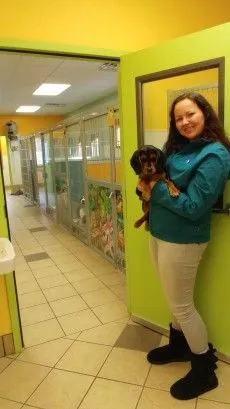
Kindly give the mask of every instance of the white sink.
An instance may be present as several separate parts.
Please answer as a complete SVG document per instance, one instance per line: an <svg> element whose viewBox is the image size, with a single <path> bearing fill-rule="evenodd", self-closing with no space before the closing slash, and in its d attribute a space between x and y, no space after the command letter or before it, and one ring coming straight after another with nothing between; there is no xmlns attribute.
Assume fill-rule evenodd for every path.
<svg viewBox="0 0 230 409"><path fill-rule="evenodd" d="M11 273L15 268L15 254L14 249L10 241L6 238L0 238L0 275L5 275L3 274Z"/></svg>

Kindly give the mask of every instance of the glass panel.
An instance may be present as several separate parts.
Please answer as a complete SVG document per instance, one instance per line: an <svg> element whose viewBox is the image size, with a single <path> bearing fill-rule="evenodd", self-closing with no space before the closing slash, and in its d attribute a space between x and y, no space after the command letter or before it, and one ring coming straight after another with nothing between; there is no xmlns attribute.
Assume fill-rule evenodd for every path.
<svg viewBox="0 0 230 409"><path fill-rule="evenodd" d="M42 138L40 135L36 135L38 136L35 136L35 145L36 163L36 167L38 186L39 206L45 209L46 207L46 196L45 189L44 168L43 158L42 143Z"/></svg>
<svg viewBox="0 0 230 409"><path fill-rule="evenodd" d="M90 234L91 244L97 248L98 250L111 259L114 260L114 239L113 232L114 234L112 215L112 205L110 195L111 191L109 188L92 184L88 184L88 189L89 211Z"/></svg>
<svg viewBox="0 0 230 409"><path fill-rule="evenodd" d="M111 128L108 127L107 119L107 115L103 115L96 118L89 119L84 121L84 128L86 139L86 153L87 161L86 170L88 178L98 180L107 181L111 181L111 151L110 147L111 133Z"/></svg>
<svg viewBox="0 0 230 409"><path fill-rule="evenodd" d="M31 177L33 196L33 201L34 203L38 203L38 185L36 167L36 156L35 145L35 141L34 137L30 137L29 140L31 155L30 165L31 167Z"/></svg>
<svg viewBox="0 0 230 409"><path fill-rule="evenodd" d="M57 213L58 221L64 225L69 226L70 224L69 210L68 195L67 169L66 162L66 153L67 149L65 136L64 129L60 129L53 132L53 146L54 152L55 174L56 197L57 203Z"/></svg>
<svg viewBox="0 0 230 409"><path fill-rule="evenodd" d="M27 181L28 177L27 164L27 150L26 146L25 139L19 139L19 144L21 163L21 170L22 176L23 190L25 196L27 193Z"/></svg>
<svg viewBox="0 0 230 409"><path fill-rule="evenodd" d="M21 138L20 141L20 149L21 165L22 175L23 187L24 195L30 199L33 203L34 195L32 179L32 175L31 164L32 156L30 144L29 137L25 137L27 138Z"/></svg>
<svg viewBox="0 0 230 409"><path fill-rule="evenodd" d="M47 211L51 213L51 214L55 214L56 209L55 190L53 176L53 162L52 157L53 159L52 150L52 144L51 135L50 133L46 133L45 135L44 133L44 161L45 179L47 195Z"/></svg>
<svg viewBox="0 0 230 409"><path fill-rule="evenodd" d="M69 192L71 211L72 228L76 235L82 240L86 242L88 241L88 230L86 214L86 205L84 189L83 164L83 155L81 135L80 124L76 124L67 127L66 130L67 145L68 151L68 163L69 185Z"/></svg>

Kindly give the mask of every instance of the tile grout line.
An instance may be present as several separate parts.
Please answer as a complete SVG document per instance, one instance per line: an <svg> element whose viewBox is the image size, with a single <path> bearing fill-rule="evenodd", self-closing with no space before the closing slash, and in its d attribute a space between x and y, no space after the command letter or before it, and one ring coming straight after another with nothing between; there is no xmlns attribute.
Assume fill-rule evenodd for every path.
<svg viewBox="0 0 230 409"><path fill-rule="evenodd" d="M89 387L89 389L92 387L92 385L98 377L96 377L90 387ZM83 330L81 333L78 334L77 338L80 337L81 334L82 332L84 332ZM121 381L116 381L116 380L114 380L116 382L126 383ZM150 389L156 389L159 390L158 388L150 388ZM73 343L71 345L73 345L74 342L77 340L73 340ZM196 406L197 406L198 400L196 401ZM91 271L90 268L88 266L86 266ZM88 390L85 396L87 395L88 392ZM142 390L143 390L144 386L142 387ZM214 401L214 402L219 402L219 401ZM62 243L63 247L65 247ZM60 273L65 274L63 272ZM83 262L80 260L80 262ZM57 339L60 339L60 338L57 338ZM11 363L8 366L11 365ZM104 378L104 379L107 379L107 378ZM62 337L61 339L63 339ZM49 342L48 340L47 342ZM138 386L140 386L139 384ZM98 277L95 277L98 278ZM104 364L102 365L103 366ZM100 376L99 379L100 379ZM80 405L81 405L81 402ZM105 284L103 283L103 284ZM49 302L48 303L49 304ZM105 325L103 324L103 325ZM147 376L149 376L147 375ZM147 377L146 378L147 379ZM146 383L146 381L145 382ZM207 400L205 399L205 400ZM72 253L73 254L73 253ZM83 263L82 263L83 264ZM68 281L68 280L67 280ZM101 280L100 280L101 281ZM79 294L80 295L80 294ZM66 337L65 338L66 338ZM82 341L83 342L83 341ZM113 348L112 348L113 349ZM111 352L110 352L111 353ZM109 354L110 355L110 354ZM107 357L108 358L108 357ZM106 360L105 360L106 361ZM151 368L150 368L151 369ZM99 371L100 371L100 370ZM103 378L102 378L103 379ZM161 389L160 389L161 390ZM84 398L83 398L84 399ZM82 401L81 401L82 402ZM224 402L225 403L225 402ZM138 404L137 405L138 405Z"/></svg>
<svg viewBox="0 0 230 409"><path fill-rule="evenodd" d="M16 403L17 404L22 405L24 406L20 406L22 407L18 409L23 409L25 404L22 402L17 401L3 397L1 395L1 399L3 399L7 401L8 402ZM33 408L37 409L41 409L39 408L37 408L33 406Z"/></svg>
<svg viewBox="0 0 230 409"><path fill-rule="evenodd" d="M51 372L53 369L58 370L69 373L78 374L86 376L95 377L95 379L99 379L108 380L114 382L116 382L128 385L137 386L143 388L145 388L163 391L165 392L169 392L169 390L167 389L154 386L147 386L133 382L119 380L117 379L100 376L99 373L109 357L114 348L115 347L111 347L111 350L103 363L97 374L97 375L88 374L83 372L70 370L68 369L55 367L62 358L75 342L74 340L71 344L63 354L62 356L55 365L55 366L46 365L18 359L16 359L20 362L26 363L35 366L44 367L50 369L50 370L43 380L42 380L30 396L30 397ZM209 401L218 402L227 404L229 403L215 400L208 399L204 399L202 400ZM10 364L11 366L13 362L8 365L9 368ZM7 399L5 398L2 396L3 399Z"/></svg>
<svg viewBox="0 0 230 409"><path fill-rule="evenodd" d="M94 307L90 307L86 301L81 297L81 295L72 284L73 283L69 281L64 272L60 271L59 267L54 261L51 257L50 257L61 273L67 280L71 286L76 292L78 296L82 299L82 301L86 303L86 304L94 315L98 320L98 318L92 309ZM110 289L107 285L100 280L100 278L94 274L91 269L86 266L86 267L94 276L97 279L102 283L105 288ZM32 271L32 275L33 275L44 296L43 290L40 285L38 280L37 279L34 275L32 268L29 265L30 270ZM98 372L99 373L101 369L107 360L108 357L112 351L114 347L111 347L110 351L107 357L102 364ZM117 300L121 301L117 295L113 293ZM56 316L56 315L50 304L48 300L47 301L50 307ZM43 245L39 242L39 243L44 250L45 252L46 250ZM74 252L71 252L78 261L79 259L72 253ZM57 320L61 326L60 322L57 316ZM75 341L74 339L73 342L71 344L72 346ZM81 260L79 261L84 265ZM77 337L81 336L80 335L79 333ZM63 247L65 248L65 247L62 242ZM40 240L35 239L38 241ZM67 351L63 354L64 355ZM101 321L100 318L99 321ZM70 345L69 349L71 347ZM86 395L88 393L87 391ZM68 315L70 314L65 314ZM104 324L103 322L102 325ZM56 364L55 367L57 364L56 362Z"/></svg>
<svg viewBox="0 0 230 409"><path fill-rule="evenodd" d="M45 376L41 382L39 382L39 384L37 386L25 401L23 404L23 405L27 405L28 401L40 386L45 380L46 379L47 379L49 375L52 371L52 368L49 367L50 371L49 370L46 376ZM47 366L46 368L48 368Z"/></svg>
<svg viewBox="0 0 230 409"><path fill-rule="evenodd" d="M85 302L88 307L95 317L96 318L101 322L102 325L103 323L100 318L96 315L92 309L88 304L81 296L76 289L72 284L73 283L69 281L67 277L65 277L64 273L60 270L62 275L64 275L64 277L68 282L79 297L81 298L83 302ZM54 263L58 269L59 269L58 265L54 262ZM61 325L60 321L58 320L59 324ZM61 326L64 332L65 332L62 326ZM77 257L76 258L78 261ZM45 298L47 299L46 296ZM51 305L50 307L52 308ZM58 317L56 318L58 319ZM45 294L44 295L45 297Z"/></svg>
<svg viewBox="0 0 230 409"><path fill-rule="evenodd" d="M62 336L64 337L59 337L41 342L37 344L31 345L25 348L24 349L18 356L13 359L17 359L21 361L19 358L21 354L25 351L34 347L38 347L38 346L46 344L50 342L66 339L70 340L72 339L66 338L66 336ZM26 360L25 362L27 362Z"/></svg>
<svg viewBox="0 0 230 409"><path fill-rule="evenodd" d="M70 250L70 253L86 267L90 272L94 274L95 278L99 279L109 290L110 288L105 283L101 281L99 277L95 275L95 274L91 269L91 268L83 263L73 252L73 251ZM39 243L39 244L43 249L46 253L46 249L44 247L44 243L42 244L35 236L35 238ZM59 267L49 255L49 257L54 263L61 272L62 274L66 274L65 273L61 271ZM58 240L65 249L66 247L62 241L60 239L56 238L56 240ZM79 239L73 235L73 239L77 241ZM85 248L88 249L89 247L84 244ZM50 234L55 238L55 234L54 236L51 232ZM67 231L69 234L71 233ZM67 250L69 251L68 247ZM95 254L97 254L96 251ZM111 265L113 265L112 262ZM116 296L118 295L116 294L115 294ZM68 280L66 277L65 278ZM117 285L116 283L115 285Z"/></svg>
<svg viewBox="0 0 230 409"><path fill-rule="evenodd" d="M95 307L101 306L114 302L119 301L123 303L125 306L125 303L108 287L100 280L104 286L108 289L113 292L113 293L117 299L117 300L107 302L103 304L100 304L96 306L92 307L87 303L82 296L73 285L74 284L70 281L69 281L67 277L65 277L64 273L63 273L59 270L62 276L64 276L64 277L71 286L75 292L88 307L91 311L102 324L104 323L99 319L92 309L93 308L97 308ZM43 290L46 290L52 288L60 287L63 285L57 285L43 289L40 284L37 278L36 276L35 278L33 271L29 265L29 267L31 270L32 274L47 302L54 313L55 317L56 315L50 304L51 301L48 300ZM31 292L20 294L21 295L28 294ZM99 291L97 290L93 290L89 292ZM26 307L24 308L29 308L34 307L32 306L30 307ZM72 298L70 297L66 297L62 299L68 298ZM43 303L39 305L46 304L44 303ZM78 280L81 281L85 281L83 280ZM55 301L59 301L57 300L52 300ZM60 273L56 274L59 275L59 274ZM48 276L51 277L53 276ZM67 315L69 314L64 314Z"/></svg>
<svg viewBox="0 0 230 409"><path fill-rule="evenodd" d="M95 375L91 375L79 372L69 370L62 368L58 368L57 366L59 362L60 362L63 357L73 345L74 344L76 340L73 340L73 341L66 351L63 354L60 358L56 363L54 367L54 369L63 370L68 372L77 373L85 375L93 376Z"/></svg>
<svg viewBox="0 0 230 409"><path fill-rule="evenodd" d="M18 361L23 362L30 363L34 365L45 367L47 367L51 369L59 369L61 368L56 368L56 366L58 363L63 357L71 347L74 344L75 340L70 340L68 341L72 341L68 348L66 350L61 356L56 363L52 366L45 364L41 364L33 362L20 359L20 356L18 357L17 358ZM44 343L44 344L50 342L55 341L55 340L51 340ZM56 340L62 339L65 339L63 338L57 338ZM77 372L71 371L67 371L70 372L76 373ZM26 349L33 348L33 346L28 348ZM39 344L35 346L38 346L43 344Z"/></svg>
<svg viewBox="0 0 230 409"><path fill-rule="evenodd" d="M75 287L72 284L67 278L68 277L65 277L63 272L61 271L56 263L54 261L54 263L64 277L77 295L80 297L83 302L85 302L85 303L91 311L95 317L95 318L99 319L100 322L102 323L101 321L96 315L91 309L89 305L88 305L77 291ZM59 324L66 335L67 335L58 318L55 313L50 304L49 305L50 307L54 313ZM45 296L46 300L47 298L44 293L42 294ZM56 287L52 287L50 288L54 288ZM69 315L71 314L67 314L65 315ZM47 302L49 303L48 299Z"/></svg>
<svg viewBox="0 0 230 409"><path fill-rule="evenodd" d="M100 318L96 315L92 309L92 308L96 308L97 306L95 307L91 307L84 299L74 286L72 285L74 282L69 281L67 277L65 275L65 277L69 283L75 290L77 293L88 306L91 311L102 324L104 324L103 323ZM101 279L97 277L99 276L94 275L96 274L86 266L85 266L94 276L94 278L98 279L108 290L112 291L114 295L116 296L117 300L114 300L114 302L117 301L121 301L127 307L126 303L125 303L121 300L120 299L117 295L117 294L113 292L110 287L100 280ZM93 290L89 292L97 291L98 290ZM101 305L105 305L109 303L104 303L106 304L101 304ZM77 257L75 258L78 260L80 260ZM82 281L84 280L80 280L78 281ZM63 273L64 275L66 274L64 273ZM84 265L83 262L82 264ZM77 280L76 282L78 282ZM81 263L81 260L80 261Z"/></svg>
<svg viewBox="0 0 230 409"><path fill-rule="evenodd" d="M139 404L143 394L144 390L144 386L142 386L139 397L137 401L136 405L134 409L138 409Z"/></svg>
<svg viewBox="0 0 230 409"><path fill-rule="evenodd" d="M51 309L51 306L50 306L46 297L43 291L43 290L39 284L39 283L33 273L33 271L29 264L27 262L29 270L31 271L34 278L38 286L39 287L42 294L46 300L46 303L40 304L41 305L47 304ZM57 324L58 324L60 328L63 333L64 335L65 333L65 331L64 330L60 324L60 323L57 319L56 317ZM23 332L25 326L23 324L22 329ZM55 319L55 313L53 318L50 319ZM21 309L19 305L19 309L21 313ZM38 243L38 240L36 238L35 239ZM52 309L51 310L54 314L54 311ZM41 321L39 322L43 322L45 321ZM41 246L42 248L44 247L42 246ZM24 255L23 257L25 258ZM26 345L25 348L26 350ZM28 324L27 326L29 326Z"/></svg>
<svg viewBox="0 0 230 409"><path fill-rule="evenodd" d="M32 268L28 265L28 267L31 271L33 276L39 287L43 295L47 301L47 303L53 312L54 313L54 317L50 319L56 319L61 328L66 335L71 335L66 333L64 329L54 311L44 292L37 279L34 275ZM86 303L90 310L94 315L101 323L102 324L104 324L100 319L94 312L91 307L88 304L81 296L77 291L76 289L68 279L64 276L76 293L82 300L82 301ZM60 271L58 266L54 263L62 275L64 275L65 274L61 271ZM41 322L48 321L49 319L48 319L46 320L42 320L38 322ZM55 288L59 286L54 286L56 287L48 287L51 288ZM25 326L33 325L34 324L29 324ZM44 305L45 303L41 304L39 305ZM45 250L43 246L41 247ZM32 305L31 307L27 307L29 308L33 307ZM69 314L64 314L67 315L71 315ZM118 299L118 300L120 299L116 296ZM103 304L106 305L107 303ZM106 288L106 285L105 286Z"/></svg>
<svg viewBox="0 0 230 409"><path fill-rule="evenodd" d="M79 409L82 403L88 394L90 390L94 384L97 378L95 376L94 379L90 385L86 392L82 398L79 403L80 404L76 406L76 409Z"/></svg>
<svg viewBox="0 0 230 409"><path fill-rule="evenodd" d="M30 267L29 265L29 267L34 277L34 278L37 283L37 284L39 287L42 294L46 300L46 303L40 304L41 305L47 304L51 309L53 313L55 312L52 310L51 306L50 306L48 301L43 290L39 284L39 283L33 273L33 271ZM52 319L56 319L57 323L62 331L63 333L64 335L65 333L65 332L60 324L60 323L57 319L55 315L56 314L54 314L54 318L50 318ZM39 321L42 322L47 321L49 320L45 320L43 321ZM23 325L22 332L24 327ZM35 324L30 324L33 325ZM61 338L63 337L58 337ZM28 324L27 326L29 326Z"/></svg>

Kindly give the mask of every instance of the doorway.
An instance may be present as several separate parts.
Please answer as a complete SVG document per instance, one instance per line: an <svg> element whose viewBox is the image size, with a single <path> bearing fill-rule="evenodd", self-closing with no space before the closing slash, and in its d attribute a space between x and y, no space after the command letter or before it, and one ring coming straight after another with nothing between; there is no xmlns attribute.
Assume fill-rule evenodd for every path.
<svg viewBox="0 0 230 409"><path fill-rule="evenodd" d="M65 197L57 188L57 183L60 178L66 183L70 173L74 184L74 170L72 165L70 152L71 138L71 134L73 137L74 126L69 119L69 112L78 116L78 112L82 106L85 115L84 120L90 119L92 112L92 102L101 100L98 114L107 116L107 108L111 106L118 107L114 103L117 97L117 80L112 83L112 89L109 85L109 76L113 72L114 78L118 75L114 69L117 67L117 60L114 64L107 60L100 59L94 60L80 58L79 60L82 65L85 61L85 67L89 67L90 62L96 66L102 66L106 64L104 71L95 69L98 74L104 72L106 78L105 82L97 80L95 89L89 80L90 72L86 76L87 69L85 69L84 77L88 82L88 90L86 96L83 89L78 89L82 103L71 101L70 111L66 113L68 102L59 101L56 103L50 100L46 103L42 103L40 98L39 103L43 107L40 112L46 121L33 131L23 131L32 120L30 115L30 122L27 114L18 115L13 114L13 108L7 107L2 112L0 108L1 124L3 128L6 115L9 116L18 124L18 143L22 156L22 167L23 171L22 180L24 189L29 200L25 207L25 212L30 209L30 217L33 218L33 205L35 212L37 204L51 216L53 220L61 220L64 226L68 224L69 220L74 220L74 210L77 215L80 209L76 207L74 193L76 193L76 185L72 197L70 186L66 186L68 191ZM13 81L12 86L8 94L6 81L5 88L6 95L12 94L12 89L16 88L16 84L22 83L20 76L25 71L27 76L26 85L27 89L30 85L30 78L29 69L25 68L26 64L33 65L35 70L40 72L40 82L42 75L46 80L53 81L50 77L45 75L47 66L52 67L57 66L60 76L56 81L62 81L61 76L67 65L72 65L73 58L62 58L63 62L57 65L57 59L61 56L53 56L54 63L47 61L51 56L32 55L16 52L18 64L22 60L23 67L20 68L17 80ZM60 117L58 122L62 122L64 116L66 120L63 127L65 130L61 135L59 130L55 129L56 121L51 125L48 121L48 117L52 115ZM70 194L72 201L70 207L66 207L65 212L61 211L63 207L63 200L66 204L66 199ZM58 151L60 155L65 155L66 167L60 166L60 161L56 160L58 156ZM30 224L33 220L28 221L28 227L31 229L41 229L40 223ZM76 68L73 73L73 77L80 77ZM27 241L23 246L25 250L30 240L28 234ZM46 66L41 65L43 57L46 61ZM26 100L25 104L30 104L33 102ZM11 59L11 67L13 67L13 57ZM10 57L12 57L14 53L9 53ZM28 62L31 57L33 63ZM111 72L107 68L111 65ZM29 250L25 251L29 257ZM93 95L89 98L92 89ZM26 99L24 94L22 99ZM76 148L73 144L71 148ZM41 249L36 249L40 253ZM113 95L110 101L110 95ZM75 122L78 123L78 117ZM69 82L67 78L65 82Z"/></svg>

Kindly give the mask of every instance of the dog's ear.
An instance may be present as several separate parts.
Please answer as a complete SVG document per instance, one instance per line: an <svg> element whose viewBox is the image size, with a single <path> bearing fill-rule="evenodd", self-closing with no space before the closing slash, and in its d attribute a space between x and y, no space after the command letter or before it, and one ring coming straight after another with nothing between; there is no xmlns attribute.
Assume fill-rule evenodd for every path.
<svg viewBox="0 0 230 409"><path fill-rule="evenodd" d="M165 159L164 154L160 149L156 149L157 157L157 161L156 165L157 167L157 172L160 173L164 171L165 169Z"/></svg>
<svg viewBox="0 0 230 409"><path fill-rule="evenodd" d="M139 158L139 153L140 153L139 149L135 151L132 156L130 160L130 164L133 169L138 176L140 174L142 170L141 165Z"/></svg>

